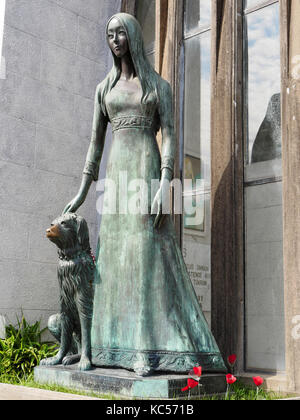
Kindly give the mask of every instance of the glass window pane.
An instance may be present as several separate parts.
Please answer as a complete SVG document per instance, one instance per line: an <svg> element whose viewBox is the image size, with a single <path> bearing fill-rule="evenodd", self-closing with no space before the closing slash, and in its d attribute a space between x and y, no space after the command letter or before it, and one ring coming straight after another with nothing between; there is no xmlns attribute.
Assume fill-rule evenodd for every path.
<svg viewBox="0 0 300 420"><path fill-rule="evenodd" d="M185 94L184 117L184 190L183 239L183 247L185 259L196 293L208 322L210 322L211 300L210 261L210 50L211 32L209 31L185 41Z"/></svg>
<svg viewBox="0 0 300 420"><path fill-rule="evenodd" d="M255 7L259 6L265 3L265 0L244 0L244 5L245 9L251 9Z"/></svg>
<svg viewBox="0 0 300 420"><path fill-rule="evenodd" d="M246 108L248 112L247 131L247 141L245 161L246 165L251 165L246 171L246 179L251 181L255 178L270 177L281 173L281 119L280 92L281 86L280 73L279 7L277 3L245 16L246 35L245 64L246 64L247 96Z"/></svg>
<svg viewBox="0 0 300 420"><path fill-rule="evenodd" d="M136 16L142 28L144 39L146 51L148 52L154 49L155 39L155 0L138 0L137 7Z"/></svg>
<svg viewBox="0 0 300 420"><path fill-rule="evenodd" d="M185 74L185 101L184 124L185 134L185 153L201 159L201 178L210 181L210 121L210 44L211 38L210 31L199 36L188 39L185 43L185 66L187 70Z"/></svg>
<svg viewBox="0 0 300 420"><path fill-rule="evenodd" d="M285 328L284 305L283 259L282 194L282 182L275 182L262 185L253 185L246 188L245 193L246 224L245 228L246 234L246 271L245 286L246 308L246 368L250 370L260 369L274 371L285 371Z"/></svg>
<svg viewBox="0 0 300 420"><path fill-rule="evenodd" d="M192 31L202 26L209 26L211 21L211 0L185 0L185 33Z"/></svg>
<svg viewBox="0 0 300 420"><path fill-rule="evenodd" d="M281 164L281 104L279 12L279 2L250 13L245 16L245 54L244 58L246 87L245 92L245 122L247 130L246 136L245 177L247 183L245 187L245 264L246 344L246 369L260 369L274 371L281 371L285 370L284 296L283 265L282 199Z"/></svg>

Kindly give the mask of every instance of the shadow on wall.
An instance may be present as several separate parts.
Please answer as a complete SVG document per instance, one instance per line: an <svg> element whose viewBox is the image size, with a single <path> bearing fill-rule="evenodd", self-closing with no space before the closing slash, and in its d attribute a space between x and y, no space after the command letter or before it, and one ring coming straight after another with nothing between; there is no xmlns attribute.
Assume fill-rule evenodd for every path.
<svg viewBox="0 0 300 420"><path fill-rule="evenodd" d="M232 159L225 169L213 198L212 205L212 230L211 253L212 303L212 331L219 347L224 360L227 360L227 356L237 351L236 346L239 339L238 327L239 323L240 309L235 305L239 301L240 287L237 273L238 269L236 257L235 236L237 230L233 216L234 208L234 181L233 177L234 171L234 164Z"/></svg>

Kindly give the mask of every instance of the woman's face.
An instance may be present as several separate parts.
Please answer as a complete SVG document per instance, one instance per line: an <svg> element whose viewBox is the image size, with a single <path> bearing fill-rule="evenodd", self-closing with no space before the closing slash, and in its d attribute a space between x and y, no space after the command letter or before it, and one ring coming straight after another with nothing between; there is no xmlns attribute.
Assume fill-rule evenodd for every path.
<svg viewBox="0 0 300 420"><path fill-rule="evenodd" d="M113 53L119 58L123 57L128 53L129 49L126 33L125 29L117 18L113 18L110 22L107 31L108 44Z"/></svg>

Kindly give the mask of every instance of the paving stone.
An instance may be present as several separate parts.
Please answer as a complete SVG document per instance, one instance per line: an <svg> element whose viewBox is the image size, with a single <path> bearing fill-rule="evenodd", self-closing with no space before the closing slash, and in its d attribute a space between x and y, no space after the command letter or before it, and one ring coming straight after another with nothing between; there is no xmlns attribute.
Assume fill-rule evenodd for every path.
<svg viewBox="0 0 300 420"><path fill-rule="evenodd" d="M99 400L95 398L83 396L63 393L32 388L20 386L15 386L7 384L0 384L0 400L62 400Z"/></svg>

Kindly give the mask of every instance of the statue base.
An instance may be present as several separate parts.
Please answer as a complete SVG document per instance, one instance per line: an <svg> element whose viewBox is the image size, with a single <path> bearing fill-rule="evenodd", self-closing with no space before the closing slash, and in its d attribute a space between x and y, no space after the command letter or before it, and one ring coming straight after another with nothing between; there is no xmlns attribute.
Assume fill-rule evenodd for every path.
<svg viewBox="0 0 300 420"><path fill-rule="evenodd" d="M121 398L132 398L167 399L188 397L188 391L184 392L181 391L187 384L188 375L160 373L156 373L151 376L143 377L139 377L133 372L122 369L110 369L98 368L85 372L79 371L77 365L69 366L60 366L49 367L39 366L34 369L34 378L37 383L44 384L57 385L75 390L82 390L88 392L94 392L98 394L119 396ZM190 396L206 395L226 393L226 381L225 374L205 374L201 377L200 386L190 390Z"/></svg>

